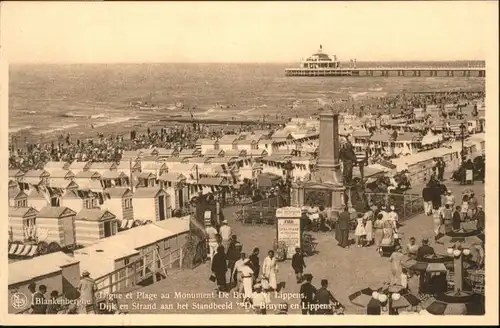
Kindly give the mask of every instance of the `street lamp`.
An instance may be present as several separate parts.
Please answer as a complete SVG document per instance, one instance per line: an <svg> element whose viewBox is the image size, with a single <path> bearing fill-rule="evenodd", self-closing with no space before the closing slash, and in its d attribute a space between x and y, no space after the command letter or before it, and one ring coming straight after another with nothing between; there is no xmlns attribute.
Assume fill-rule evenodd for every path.
<svg viewBox="0 0 500 328"><path fill-rule="evenodd" d="M465 123L461 123L460 125L461 137L461 161L463 164L465 156L464 150L464 146L465 132L466 128L464 124Z"/></svg>
<svg viewBox="0 0 500 328"><path fill-rule="evenodd" d="M451 245L447 250L447 254L454 256L454 268L455 280L454 278L455 291L459 292L463 290L463 256L467 256L471 254L470 249L459 243L455 243L457 244Z"/></svg>

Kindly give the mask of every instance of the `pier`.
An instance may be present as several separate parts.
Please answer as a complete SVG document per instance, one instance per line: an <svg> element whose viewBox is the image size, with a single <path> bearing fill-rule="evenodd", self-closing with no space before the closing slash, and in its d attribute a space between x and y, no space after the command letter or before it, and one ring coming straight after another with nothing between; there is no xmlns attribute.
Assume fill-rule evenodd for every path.
<svg viewBox="0 0 500 328"><path fill-rule="evenodd" d="M293 68L285 69L286 76L307 77L485 77L486 73L486 67L388 67L366 68L353 68L355 67L339 68Z"/></svg>

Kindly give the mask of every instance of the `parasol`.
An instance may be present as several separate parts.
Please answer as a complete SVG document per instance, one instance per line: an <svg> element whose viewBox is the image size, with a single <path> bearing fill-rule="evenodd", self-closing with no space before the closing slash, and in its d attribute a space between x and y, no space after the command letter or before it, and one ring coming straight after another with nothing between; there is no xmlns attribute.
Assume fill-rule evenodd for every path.
<svg viewBox="0 0 500 328"><path fill-rule="evenodd" d="M423 260L419 261L412 259L403 262L403 266L410 270L421 272L434 272L439 271L454 270L454 261L452 257L443 255L433 254L433 255L424 256ZM471 265L468 261L464 261L463 265L465 269L470 269Z"/></svg>
<svg viewBox="0 0 500 328"><path fill-rule="evenodd" d="M425 309L430 313L436 315L465 315L469 312L468 309L472 303L477 302L475 295L467 292L458 291L456 292L451 292L440 295L430 301L430 303Z"/></svg>
<svg viewBox="0 0 500 328"><path fill-rule="evenodd" d="M392 294L392 303L391 307L395 309L418 305L420 303L420 299L412 293L406 292L402 294Z"/></svg>
<svg viewBox="0 0 500 328"><path fill-rule="evenodd" d="M378 299L374 298L373 295L378 295L378 292L380 289L365 288L350 295L349 294L349 298L350 302L356 305L363 307L367 307L372 304L370 303L376 302L378 305L379 303Z"/></svg>
<svg viewBox="0 0 500 328"><path fill-rule="evenodd" d="M470 247L477 244L482 244L484 239L484 234L480 230L466 229L460 229L458 230L454 230L447 233L443 236L438 239L439 242L447 245L459 243L464 247Z"/></svg>

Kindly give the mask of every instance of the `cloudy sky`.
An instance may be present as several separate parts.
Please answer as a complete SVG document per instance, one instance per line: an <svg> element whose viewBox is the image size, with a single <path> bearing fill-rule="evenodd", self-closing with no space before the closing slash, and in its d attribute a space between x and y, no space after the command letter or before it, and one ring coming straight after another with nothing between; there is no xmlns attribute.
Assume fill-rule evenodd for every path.
<svg viewBox="0 0 500 328"><path fill-rule="evenodd" d="M492 35L498 27L498 2L432 2L379 2L375 3L357 2L348 3L336 2L250 2L246 3L198 2L181 3L177 2L76 3L46 2L1 2L0 40L5 56L11 62L103 62L296 62L312 53L321 43L326 52L337 55L342 61L355 58L359 61L382 60L457 60L461 59L484 60L486 48L491 46Z"/></svg>

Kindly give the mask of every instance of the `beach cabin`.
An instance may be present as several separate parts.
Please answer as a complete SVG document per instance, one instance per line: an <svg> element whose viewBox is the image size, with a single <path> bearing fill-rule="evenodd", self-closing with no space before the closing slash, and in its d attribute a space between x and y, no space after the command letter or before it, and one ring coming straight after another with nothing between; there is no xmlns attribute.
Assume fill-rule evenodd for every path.
<svg viewBox="0 0 500 328"><path fill-rule="evenodd" d="M157 157L159 156L151 155L147 155L138 160L138 162L141 166L141 171L142 173L142 168L143 166L154 165L160 161L161 160ZM165 160L164 158L163 160Z"/></svg>
<svg viewBox="0 0 500 328"><path fill-rule="evenodd" d="M131 265L140 258L140 252L127 245L121 245L113 236L102 240L97 243L74 251L74 259L80 261L80 269L88 271L96 283L99 292L98 297L117 292L125 288L133 286L136 277L135 266Z"/></svg>
<svg viewBox="0 0 500 328"><path fill-rule="evenodd" d="M211 158L220 157L224 157L225 155L225 151L223 150L218 149L214 149L212 150L207 150L204 155L204 157Z"/></svg>
<svg viewBox="0 0 500 328"><path fill-rule="evenodd" d="M116 171L106 171L104 172L103 172L100 179L101 185L105 188L111 188L117 186L119 187L128 185L128 179L129 179L125 173Z"/></svg>
<svg viewBox="0 0 500 328"><path fill-rule="evenodd" d="M258 142L260 138L257 137L259 136L255 136L255 138L252 138L240 140L237 141L237 149L240 150L244 150L248 153L249 153L253 150L257 150L259 149L258 145L259 146Z"/></svg>
<svg viewBox="0 0 500 328"><path fill-rule="evenodd" d="M103 173L105 172L112 171L116 171L117 169L117 164L113 162L92 162L90 166L89 171L92 171L97 172L102 176Z"/></svg>
<svg viewBox="0 0 500 328"><path fill-rule="evenodd" d="M219 148L218 149L223 151L238 150L238 143L239 139L237 135L225 135L218 139Z"/></svg>
<svg viewBox="0 0 500 328"><path fill-rule="evenodd" d="M136 188L144 188L155 187L156 185L157 174L147 172L143 172L143 173L133 175L132 177L133 181L133 186Z"/></svg>
<svg viewBox="0 0 500 328"><path fill-rule="evenodd" d="M76 245L75 234L75 218L76 212L69 208L65 207L58 207L46 206L39 211L36 217L37 236L39 241L43 241L49 244L49 248L51 243L55 243L60 247L70 247Z"/></svg>
<svg viewBox="0 0 500 328"><path fill-rule="evenodd" d="M11 179L17 182L23 182L24 172L20 170L14 169L15 170L10 170L8 171L8 175L9 179Z"/></svg>
<svg viewBox="0 0 500 328"><path fill-rule="evenodd" d="M75 221L74 221L76 241L78 245L85 246L92 244L98 241L98 240L112 236L116 234L118 230L118 223L116 219L116 216L107 210L95 208L93 209L81 209L75 217Z"/></svg>
<svg viewBox="0 0 500 328"><path fill-rule="evenodd" d="M125 221L129 222L134 220L133 205L133 195L132 191L128 188L120 187L115 187L113 188L106 189L104 194L105 198L104 204L102 204L99 208L107 210L114 214L117 220L120 221L120 226L123 226L121 221Z"/></svg>
<svg viewBox="0 0 500 328"><path fill-rule="evenodd" d="M246 157L252 159L257 160L269 155L267 154L269 154L267 150L263 149L253 149L248 152L247 151Z"/></svg>
<svg viewBox="0 0 500 328"><path fill-rule="evenodd" d="M45 164L44 169L45 170L50 173L51 173L51 177L53 171L65 171L69 170L70 165L68 162L62 161L50 161Z"/></svg>
<svg viewBox="0 0 500 328"><path fill-rule="evenodd" d="M16 182L13 186L8 188L8 190L9 206L16 207L27 207L27 194L17 186Z"/></svg>
<svg viewBox="0 0 500 328"><path fill-rule="evenodd" d="M137 160L125 160L123 158L117 166L117 172L122 173L123 173L128 176L129 176L134 173L139 172L140 174L141 169L141 165L139 161Z"/></svg>
<svg viewBox="0 0 500 328"><path fill-rule="evenodd" d="M186 184L187 179L183 174L175 172L170 173L165 173L157 178L161 189L165 189L169 196L170 194L170 199L173 209L177 209L184 208L185 203L189 201L188 194L188 188Z"/></svg>
<svg viewBox="0 0 500 328"><path fill-rule="evenodd" d="M153 270L163 274L164 269L168 275L169 270L182 267L183 251L188 240L189 230L189 223L188 218L173 218L159 223L163 225L150 224L123 231L114 236L105 239L91 246L75 251L75 259L80 260L80 266L84 269L89 271L94 279L101 294L116 292L142 282L147 278L151 278Z"/></svg>
<svg viewBox="0 0 500 328"><path fill-rule="evenodd" d="M271 140L275 142L284 142L293 141L294 138L290 132L286 130L278 130L271 136Z"/></svg>
<svg viewBox="0 0 500 328"><path fill-rule="evenodd" d="M34 208L38 210L41 210L42 208L51 204L51 198L49 194L37 189L27 190L26 192L27 194L27 205Z"/></svg>
<svg viewBox="0 0 500 328"><path fill-rule="evenodd" d="M30 170L25 173L22 182L31 185L36 186L41 184L46 185L48 185L50 175L51 174L44 170Z"/></svg>
<svg viewBox="0 0 500 328"><path fill-rule="evenodd" d="M38 212L37 210L31 207L9 207L8 215L9 221L9 242L18 241L23 242L31 240L34 240L36 233L36 219Z"/></svg>
<svg viewBox="0 0 500 328"><path fill-rule="evenodd" d="M158 159L162 159L172 157L176 157L179 155L179 151L176 149L159 148L155 148L152 152L152 156L153 155L158 157Z"/></svg>
<svg viewBox="0 0 500 328"><path fill-rule="evenodd" d="M245 150L230 150L224 152L223 157L233 158L235 159L242 158L246 158L247 156L247 151Z"/></svg>
<svg viewBox="0 0 500 328"><path fill-rule="evenodd" d="M87 171L90 169L92 163L89 161L75 161L69 165L69 170L70 170L76 174Z"/></svg>
<svg viewBox="0 0 500 328"><path fill-rule="evenodd" d="M231 185L226 177L201 177L197 183L195 190L191 193L194 194L201 191L204 194L212 193L219 194L224 197L227 192L229 192L229 188Z"/></svg>
<svg viewBox="0 0 500 328"><path fill-rule="evenodd" d="M197 157L201 155L201 153L198 149L194 148L185 148L180 151L178 155L180 157Z"/></svg>
<svg viewBox="0 0 500 328"><path fill-rule="evenodd" d="M211 150L218 149L219 145L219 144L217 140L209 139L198 139L196 142L196 149L203 155L209 150Z"/></svg>
<svg viewBox="0 0 500 328"><path fill-rule="evenodd" d="M16 305L12 300L15 295L23 294L28 297L31 293L28 288L29 283L35 283L37 288L41 285L45 285L47 289L46 299L52 291L57 291L62 295L69 299L76 299L78 296L77 288L80 281L80 267L78 259L72 257L61 252L55 252L48 254L39 256L26 260L13 262L8 264L8 307L8 314L26 313L30 309L31 303L30 301L20 303L21 306Z"/></svg>
<svg viewBox="0 0 500 328"><path fill-rule="evenodd" d="M168 172L168 168L166 163L162 162L157 162L153 163L143 163L141 166L141 172L144 173L151 173L157 175L155 176L160 176L165 173Z"/></svg>
<svg viewBox="0 0 500 328"><path fill-rule="evenodd" d="M149 187L145 188L138 188L134 191L133 198L133 204L134 220L148 221L149 220L154 222L164 220L171 217L172 208L170 196L164 189L157 187Z"/></svg>
<svg viewBox="0 0 500 328"><path fill-rule="evenodd" d="M61 170L54 169L48 173L50 174L49 182L54 179L72 180L75 178L75 174L70 170L66 170L60 169Z"/></svg>
<svg viewBox="0 0 500 328"><path fill-rule="evenodd" d="M127 165L130 161L134 163L135 162L140 158L140 155L138 151L134 150L130 151L123 151L121 155L120 164L125 163L126 161Z"/></svg>

